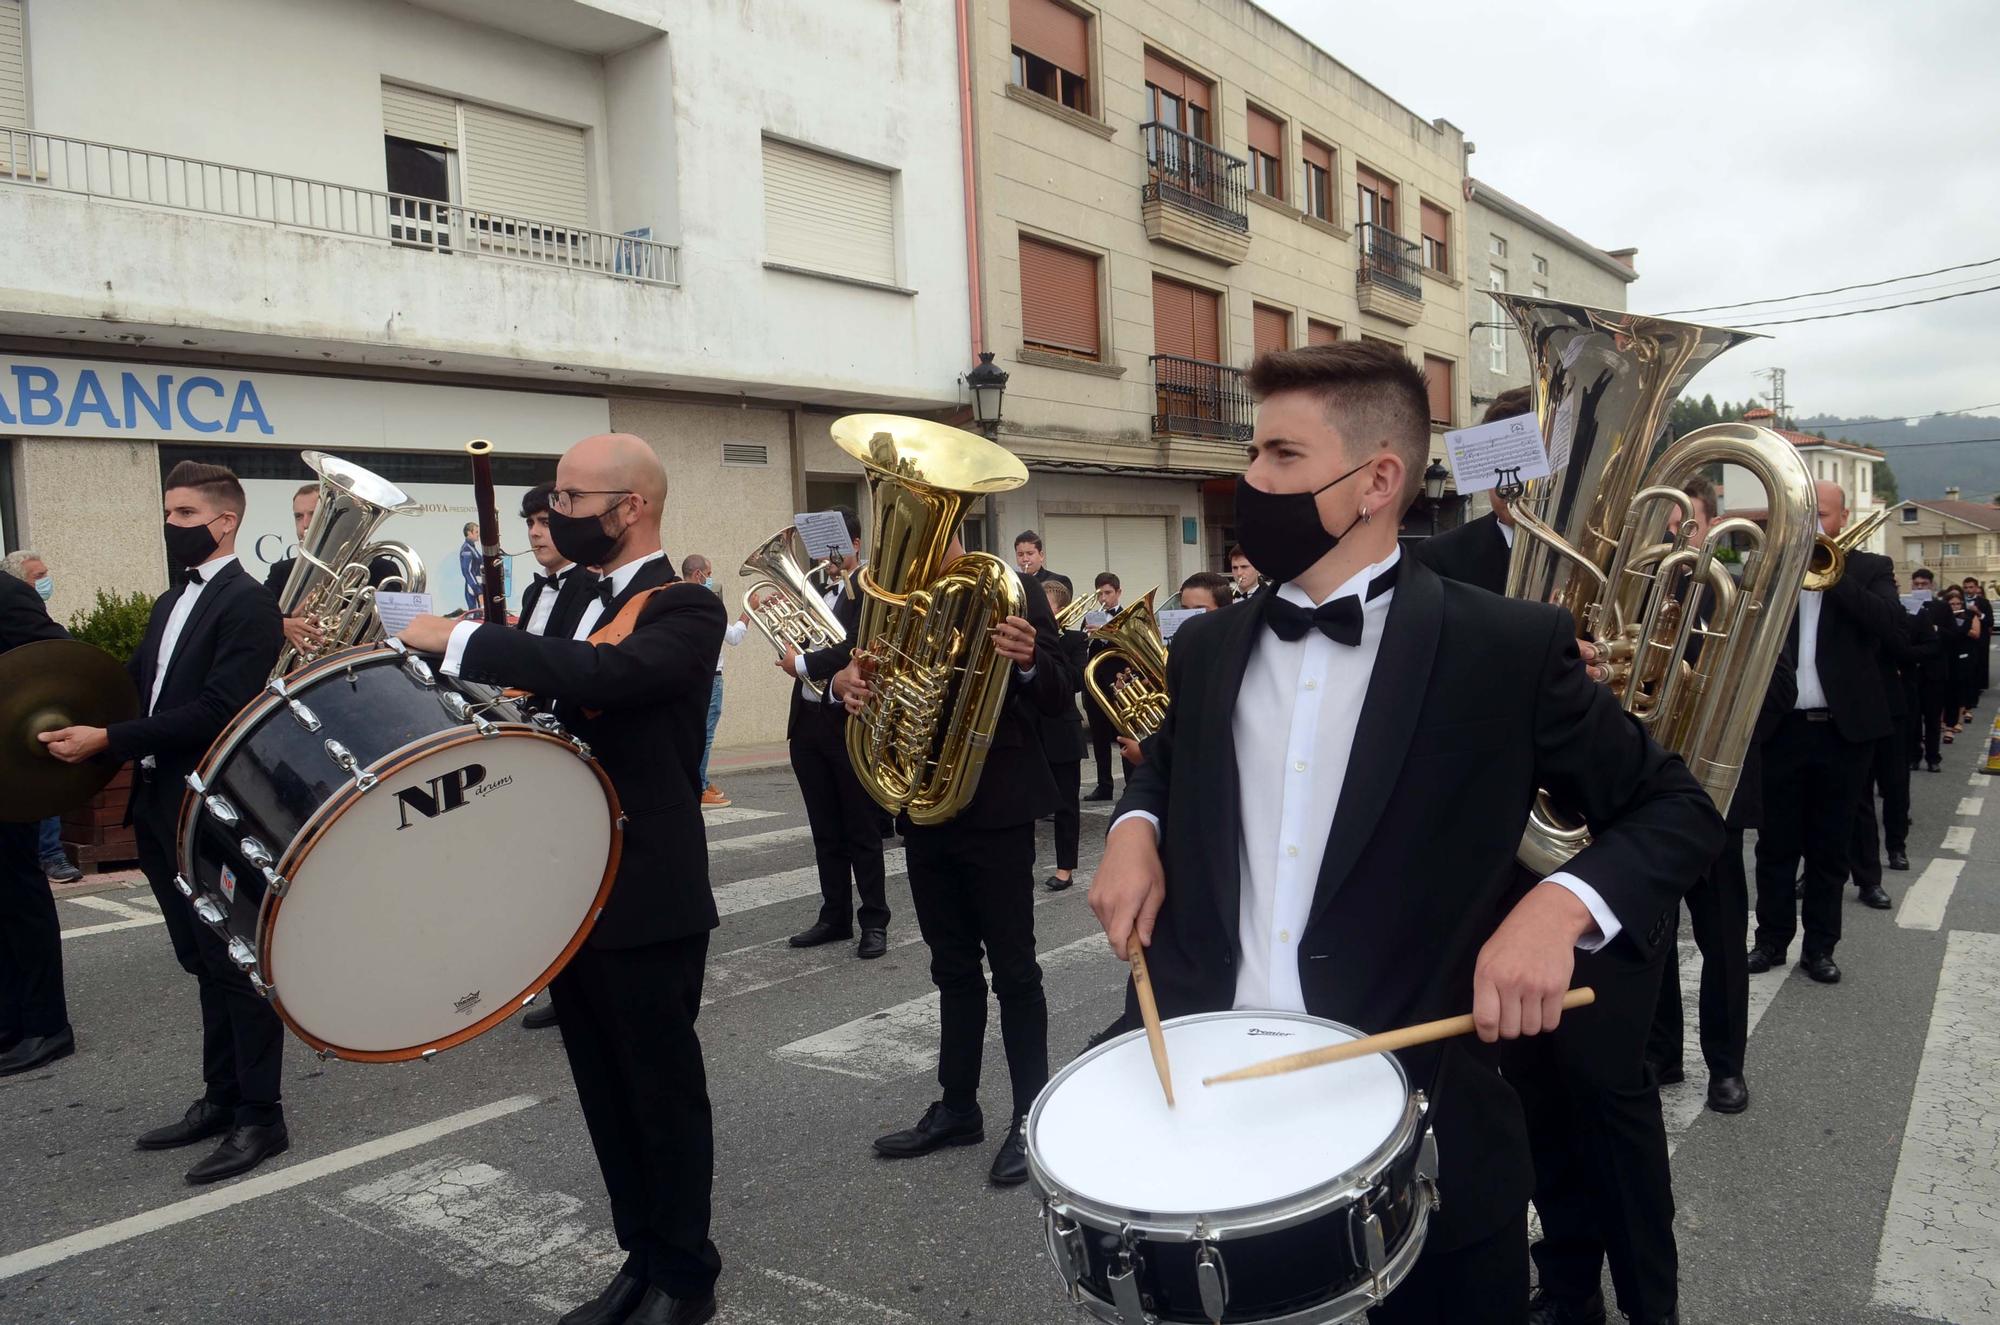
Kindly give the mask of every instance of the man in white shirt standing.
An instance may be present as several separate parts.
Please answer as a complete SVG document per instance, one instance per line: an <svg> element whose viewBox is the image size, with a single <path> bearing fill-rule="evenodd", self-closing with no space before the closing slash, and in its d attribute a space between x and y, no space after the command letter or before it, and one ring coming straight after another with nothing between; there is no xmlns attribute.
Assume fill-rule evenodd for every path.
<svg viewBox="0 0 2000 1325"><path fill-rule="evenodd" d="M701 805L705 809L728 807L732 802L729 797L707 777L716 731L722 709L724 686L721 660L718 656L706 720L706 733L699 771L702 787ZM686 582L704 587L720 595L720 589L714 580L713 564L705 555L691 554L683 559L681 573ZM729 646L740 645L747 632L747 620L740 614L727 630L724 641Z"/></svg>
<svg viewBox="0 0 2000 1325"><path fill-rule="evenodd" d="M1429 456L1426 380L1394 347L1346 342L1263 355L1249 377L1260 403L1249 471L1238 483L1236 528L1271 592L1184 624L1169 655L1170 710L1120 804L1090 901L1121 957L1136 931L1163 1016L1231 1008L1303 1011L1375 1032L1472 1009L1480 1036L1403 1053L1412 1085L1433 1092L1429 1118L1439 1141L1441 1204L1411 1275L1370 1315L1374 1325L1520 1323L1527 1311L1526 1206L1532 1179L1518 1100L1496 1069L1492 1042L1554 1029L1578 949L1668 943L1671 907L1722 843L1721 819L1681 762L1654 745L1587 672L1568 613L1451 583L1399 552L1395 536ZM1513 857L1537 786L1584 814L1596 836L1564 871L1517 893Z"/></svg>

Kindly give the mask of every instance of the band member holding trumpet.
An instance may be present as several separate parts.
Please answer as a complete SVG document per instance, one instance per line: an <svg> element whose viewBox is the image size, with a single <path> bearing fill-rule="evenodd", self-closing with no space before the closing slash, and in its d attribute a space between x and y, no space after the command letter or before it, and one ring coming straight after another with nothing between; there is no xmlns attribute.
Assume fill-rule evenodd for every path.
<svg viewBox="0 0 2000 1325"><path fill-rule="evenodd" d="M1578 949L1669 941L1663 917L1722 842L1721 818L1685 766L1652 742L1586 674L1568 613L1451 584L1398 550L1396 533L1429 455L1425 377L1395 348L1362 341L1277 352L1259 358L1249 377L1260 402L1248 474L1238 481L1236 528L1272 591L1183 625L1168 658L1169 711L1118 809L1090 901L1120 957L1136 932L1163 1016L1232 1008L1304 1011L1372 1031L1472 1010L1480 1038L1405 1051L1410 1080L1426 1088L1439 1147L1441 1204L1413 1273L1370 1315L1375 1324L1521 1322L1528 1298L1525 1211L1532 1178L1519 1105L1495 1066L1492 1042L1554 1029ZM1538 785L1582 812L1594 833L1590 847L1508 907L1517 845Z"/></svg>
<svg viewBox="0 0 2000 1325"><path fill-rule="evenodd" d="M700 587L677 583L660 545L667 477L652 447L634 435L587 437L560 459L547 519L554 546L567 560L603 571L570 633L539 637L507 626L419 616L400 636L410 648L444 655L443 671L467 680L527 689L590 746L618 793L626 824L617 879L603 913L584 945L553 983L565 1047L608 1195L625 1264L598 1297L562 1317L564 1325L697 1325L714 1317L719 1258L709 1234L713 1157L712 1118L696 1026L710 932L719 921L709 882L697 776L712 678L728 620L720 598Z"/></svg>
<svg viewBox="0 0 2000 1325"><path fill-rule="evenodd" d="M140 696L143 716L108 728L70 727L41 736L56 757L72 763L104 753L138 762L130 805L140 864L155 895L178 961L198 982L202 1024L204 1093L179 1121L146 1132L136 1140L142 1150L179 1148L221 1134L218 1148L186 1173L187 1182L202 1185L245 1172L289 1147L280 1098L283 1028L277 1013L230 958L223 939L199 919L176 888L179 814L188 776L232 717L264 687L285 642L278 603L239 563L234 546L247 501L235 474L218 466L181 461L164 480L165 542L174 585L154 603L145 637L127 667Z"/></svg>

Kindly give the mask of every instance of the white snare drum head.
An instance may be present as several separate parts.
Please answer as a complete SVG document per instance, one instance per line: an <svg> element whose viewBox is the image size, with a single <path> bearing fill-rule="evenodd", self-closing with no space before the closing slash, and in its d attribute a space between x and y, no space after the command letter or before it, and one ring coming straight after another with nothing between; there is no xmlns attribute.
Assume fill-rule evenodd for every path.
<svg viewBox="0 0 2000 1325"><path fill-rule="evenodd" d="M515 1005L568 947L587 918L602 881L612 839L612 814L597 773L565 743L517 729L484 739L457 742L410 760L352 801L296 863L261 952L264 970L286 1015L302 1033L339 1051L391 1052L429 1045L465 1030L510 1002Z"/></svg>
<svg viewBox="0 0 2000 1325"><path fill-rule="evenodd" d="M1096 1204L1159 1215L1218 1215L1286 1199L1314 1189L1356 1168L1393 1135L1406 1107L1406 1088L1396 1066L1380 1055L1269 1078L1204 1087L1200 1079L1267 1059L1356 1038L1321 1022L1280 1013L1243 1013L1176 1019L1164 1025L1177 1106L1167 1107L1146 1039L1140 1034L1102 1050L1052 1087L1042 1099L1029 1144L1054 1189Z"/></svg>

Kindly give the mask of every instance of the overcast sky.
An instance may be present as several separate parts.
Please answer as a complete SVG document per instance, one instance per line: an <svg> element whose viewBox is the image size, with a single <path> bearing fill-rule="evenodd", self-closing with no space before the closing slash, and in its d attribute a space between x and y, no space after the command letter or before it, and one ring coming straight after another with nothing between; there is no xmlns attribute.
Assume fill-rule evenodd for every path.
<svg viewBox="0 0 2000 1325"><path fill-rule="evenodd" d="M2000 257L2000 4L1990 0L1536 0L1422 0L1417 5L1343 0L1257 0L1266 8L1424 118L1448 118L1477 146L1470 173L1603 248L1637 247L1641 279L1629 288L1632 310L1660 311L1781 296ZM1793 412L1891 417L2000 401L2000 291L1923 307L1764 330L1775 338L1733 349L1697 376L1689 392L1739 400L1767 388L1755 369L1783 366ZM1911 298L2000 283L1999 264L1891 287ZM1777 305L1692 319L1739 323L1786 315ZM1818 306L1877 292L1859 291L1808 302Z"/></svg>

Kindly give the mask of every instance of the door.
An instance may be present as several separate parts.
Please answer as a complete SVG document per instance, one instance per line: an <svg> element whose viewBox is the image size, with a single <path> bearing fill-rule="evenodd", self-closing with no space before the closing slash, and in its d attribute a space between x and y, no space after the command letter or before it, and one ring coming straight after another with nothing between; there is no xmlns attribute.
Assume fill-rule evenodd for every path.
<svg viewBox="0 0 2000 1325"><path fill-rule="evenodd" d="M1155 586L1163 590L1156 602L1164 602L1174 589L1168 543L1171 520L1164 516L1071 516L1047 516L1042 529L1050 569L1070 577L1079 594L1089 592L1097 574L1108 569L1120 578L1126 606Z"/></svg>

